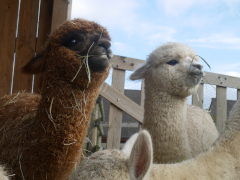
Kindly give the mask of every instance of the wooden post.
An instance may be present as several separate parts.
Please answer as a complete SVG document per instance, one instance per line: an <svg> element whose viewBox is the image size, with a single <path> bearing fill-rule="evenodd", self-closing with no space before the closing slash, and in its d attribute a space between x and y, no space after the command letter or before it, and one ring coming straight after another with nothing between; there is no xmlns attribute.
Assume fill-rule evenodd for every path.
<svg viewBox="0 0 240 180"><path fill-rule="evenodd" d="M97 144L100 148L102 145L102 135L101 137L99 131L98 134Z"/></svg>
<svg viewBox="0 0 240 180"><path fill-rule="evenodd" d="M119 149L120 147L121 132L122 118L122 110L112 104L110 104L109 119L108 129L107 142L107 149ZM112 86L117 89L120 93L124 94L125 73L125 71L123 70L119 70L115 69L113 70L112 81ZM121 101L121 99L116 99L117 101Z"/></svg>
<svg viewBox="0 0 240 180"><path fill-rule="evenodd" d="M237 89L237 99L240 99L240 89Z"/></svg>
<svg viewBox="0 0 240 180"><path fill-rule="evenodd" d="M36 37L38 14L39 1L37 0L21 0L20 10L19 21L18 32L16 44L16 51L15 66L14 70L13 89L13 93L15 93L19 91L20 90L26 90L27 92L31 92L32 88L32 81L33 77L32 75L28 75L21 73L21 69L30 59L34 57L35 53Z"/></svg>
<svg viewBox="0 0 240 180"><path fill-rule="evenodd" d="M0 98L6 94L10 94L11 90L12 75L15 46L16 35L17 21L18 9L19 1L17 0L0 0Z"/></svg>
<svg viewBox="0 0 240 180"><path fill-rule="evenodd" d="M217 104L216 119L216 125L219 133L221 133L223 132L225 128L225 124L227 120L227 104L226 91L226 87L223 87L217 86L216 93Z"/></svg>
<svg viewBox="0 0 240 180"><path fill-rule="evenodd" d="M53 11L52 20L51 31L52 31L67 20L70 20L71 18L72 1L73 0L54 0Z"/></svg>
<svg viewBox="0 0 240 180"><path fill-rule="evenodd" d="M192 105L202 108L203 108L203 91L204 85L201 83L199 86L198 90L192 95Z"/></svg>
<svg viewBox="0 0 240 180"><path fill-rule="evenodd" d="M45 44L51 31L51 27L53 6L53 0L41 0L40 11L39 24L38 31L38 35L36 45L36 53L37 55L41 53L43 45ZM35 93L39 93L41 92L42 80L42 74L35 74L34 79L34 85L33 92Z"/></svg>
<svg viewBox="0 0 240 180"><path fill-rule="evenodd" d="M39 35L37 41L37 47L36 49L37 53L41 52L41 49L47 39L49 34L56 28L67 20L71 19L72 0L42 0L41 3L40 15L39 26ZM42 74L37 74L39 75L35 75L34 86L34 91L35 93L39 93L41 88L42 82Z"/></svg>
<svg viewBox="0 0 240 180"><path fill-rule="evenodd" d="M141 86L141 101L140 106L144 108L145 94L145 82L143 78ZM142 123L139 122L138 128L138 132L142 130Z"/></svg>
<svg viewBox="0 0 240 180"><path fill-rule="evenodd" d="M96 125L95 127L95 123L98 118L98 114L99 104L96 103L92 113L90 126L89 129L89 133L90 133L89 135L91 143L90 144L90 150L95 146L97 145L97 135L98 131Z"/></svg>

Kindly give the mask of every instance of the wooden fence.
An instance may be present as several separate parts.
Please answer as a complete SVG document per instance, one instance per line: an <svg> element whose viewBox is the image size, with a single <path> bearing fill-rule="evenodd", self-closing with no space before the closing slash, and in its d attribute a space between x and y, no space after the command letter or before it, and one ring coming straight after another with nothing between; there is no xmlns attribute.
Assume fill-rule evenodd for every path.
<svg viewBox="0 0 240 180"><path fill-rule="evenodd" d="M122 111L124 111L139 121L140 128L143 120L143 116L144 112L143 108L144 96L144 83L142 83L141 94L141 107L122 94L124 90L125 70L133 71L135 68L146 61L142 60L120 56L113 56L113 64L112 87L105 83L102 88L101 95L111 102L110 110L109 115L108 134L107 141L107 148L119 148L120 144L122 121ZM226 88L228 87L237 89L237 98L240 98L240 78L220 74L205 72L205 77L202 82L197 91L197 94L192 95L192 104L199 107L203 108L203 94L204 84L216 85L216 97L217 101L216 118L216 124L217 128L220 133L224 130L227 117L227 98L226 94L227 90Z"/></svg>
<svg viewBox="0 0 240 180"><path fill-rule="evenodd" d="M12 86L12 93L16 93L20 90L32 91L33 77L32 75L21 74L20 70L34 55L40 52L51 31L68 19L70 19L72 3L73 2L70 0L2 0L0 2L0 80L0 97L11 92L11 84ZM37 93L39 88L41 85L41 75L36 75L34 78L34 87L33 91ZM12 75L14 73L14 77L12 80Z"/></svg>
<svg viewBox="0 0 240 180"><path fill-rule="evenodd" d="M21 67L27 63L35 54L40 52L42 47L46 41L48 36L51 31L66 20L70 18L72 0L66 0L1 0L0 3L0 84L0 97L11 93L11 84L12 86L12 93L24 90L29 92L32 90L33 82L33 76L22 74L20 72ZM124 93L125 70L133 71L136 67L145 62L142 60L119 56L114 56L113 61L113 78L112 87L104 83L100 94L111 102L108 129L107 148L119 148L120 144L122 121L122 111L124 111L139 121L139 126L140 130L143 119L144 110L143 109L144 93L143 89L144 83L142 83L141 100L141 106L138 105L122 94ZM208 82L203 81L202 84L198 90L198 98L193 94L192 103L197 106L202 107L203 97L203 84L207 84L209 83L217 86L217 114L216 121L217 127L220 132L223 130L227 115L226 87L237 88L238 98L240 97L240 80L239 78L218 74L210 73L206 72L206 78ZM33 92L38 93L38 90L41 85L41 75L36 75L34 78L34 83Z"/></svg>

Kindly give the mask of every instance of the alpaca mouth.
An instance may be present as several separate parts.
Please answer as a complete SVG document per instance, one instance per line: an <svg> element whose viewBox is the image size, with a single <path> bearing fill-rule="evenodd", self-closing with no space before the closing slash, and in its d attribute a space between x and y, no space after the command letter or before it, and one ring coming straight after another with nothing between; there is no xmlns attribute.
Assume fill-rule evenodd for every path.
<svg viewBox="0 0 240 180"><path fill-rule="evenodd" d="M113 56L112 50L111 49L107 49L104 47L100 45L98 46L96 46L96 47L92 54L90 55L94 56L98 56L100 58L106 58L110 60Z"/></svg>
<svg viewBox="0 0 240 180"><path fill-rule="evenodd" d="M109 66L111 58L113 57L113 53L112 53L111 49L106 49L105 47L101 46L96 46L92 48L94 48L94 51L89 55L89 59L88 63L90 68L95 72L99 72L103 71Z"/></svg>
<svg viewBox="0 0 240 180"><path fill-rule="evenodd" d="M196 77L197 76L202 77L206 76L205 75L204 71L199 71L197 72L193 72L187 73L191 76L195 76Z"/></svg>

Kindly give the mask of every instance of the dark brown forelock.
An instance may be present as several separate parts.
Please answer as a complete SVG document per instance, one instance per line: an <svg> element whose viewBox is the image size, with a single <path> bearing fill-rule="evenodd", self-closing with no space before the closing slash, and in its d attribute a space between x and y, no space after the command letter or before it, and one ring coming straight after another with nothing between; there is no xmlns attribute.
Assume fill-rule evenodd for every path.
<svg viewBox="0 0 240 180"><path fill-rule="evenodd" d="M62 37L71 32L77 31L85 33L88 32L94 32L100 35L101 35L109 40L111 40L106 28L103 27L97 23L93 22L94 21L89 21L81 19L73 19L75 20L67 21L61 25L55 30L51 33L49 39L48 44L54 44L57 46L59 46L61 42L62 38ZM72 24L71 25L71 26L68 25Z"/></svg>

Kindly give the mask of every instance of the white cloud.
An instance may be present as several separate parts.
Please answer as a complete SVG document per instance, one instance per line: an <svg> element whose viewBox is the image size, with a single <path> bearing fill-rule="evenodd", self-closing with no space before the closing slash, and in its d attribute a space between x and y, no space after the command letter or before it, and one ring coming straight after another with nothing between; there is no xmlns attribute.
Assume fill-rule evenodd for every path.
<svg viewBox="0 0 240 180"><path fill-rule="evenodd" d="M213 71L218 73L220 74L224 74L232 76L240 77L240 63L237 63L229 64L226 62L223 64L216 65L213 67Z"/></svg>
<svg viewBox="0 0 240 180"><path fill-rule="evenodd" d="M233 34L229 33L214 33L207 37L203 37L196 39L189 39L186 41L191 42L208 43L218 43L235 44L239 44L240 46L240 38L234 36Z"/></svg>
<svg viewBox="0 0 240 180"><path fill-rule="evenodd" d="M121 55L130 53L133 48L128 45L124 43L118 42L112 42L112 49L115 55L116 54Z"/></svg>
<svg viewBox="0 0 240 180"><path fill-rule="evenodd" d="M174 35L177 31L173 28L165 26L161 26L156 24L150 23L143 23L138 25L138 32L140 36L144 37L144 38L149 45L153 46L157 46L164 42L164 43L168 42L172 42L177 40L173 37ZM137 29L136 30L137 32Z"/></svg>
<svg viewBox="0 0 240 180"><path fill-rule="evenodd" d="M240 1L238 0L223 0L229 8L229 10L232 15L236 15L240 16Z"/></svg>
<svg viewBox="0 0 240 180"><path fill-rule="evenodd" d="M95 0L73 0L72 11L72 18L83 18L88 20L92 20L102 24L103 26L114 27L124 26L126 27L132 24L136 17L136 15L135 11L140 5L137 0L120 0L122 1L114 0L107 0L103 1Z"/></svg>
<svg viewBox="0 0 240 180"><path fill-rule="evenodd" d="M183 12L191 6L193 5L196 0L157 0L157 3L161 8L162 4L163 4L165 11L167 14L176 15L177 15Z"/></svg>
<svg viewBox="0 0 240 180"><path fill-rule="evenodd" d="M211 5L211 3L218 3L218 4L222 3L227 6L229 7L229 12L233 14L236 14L240 15L240 10L239 12L240 6L240 1L238 0L198 0L156 0L156 2L160 8L164 7L165 12L168 14L177 16L178 15L185 12L191 8L193 6L199 6L203 5L207 7Z"/></svg>
<svg viewBox="0 0 240 180"><path fill-rule="evenodd" d="M187 39L186 42L195 43L195 46L199 46L212 48L216 48L233 49L240 49L240 37L236 37L234 34L230 33L214 33L209 36L205 36L195 39Z"/></svg>
<svg viewBox="0 0 240 180"><path fill-rule="evenodd" d="M240 77L240 72L230 71L228 72L226 72L226 74L231 76Z"/></svg>
<svg viewBox="0 0 240 180"><path fill-rule="evenodd" d="M200 0L202 1L196 0L156 0L157 3L159 7L160 7L164 6L165 12L168 14L177 16L178 15L185 12L187 10L191 7L191 6L196 5L207 3L214 2L218 0Z"/></svg>

